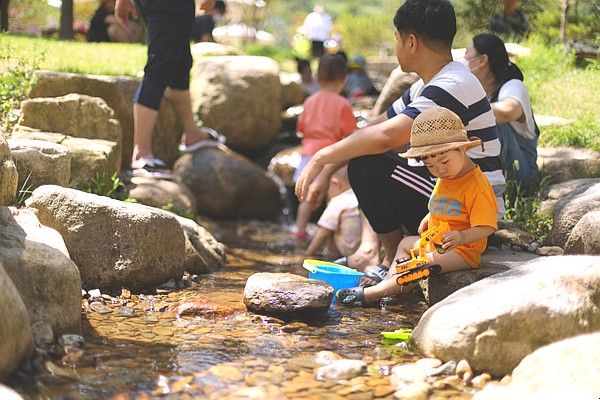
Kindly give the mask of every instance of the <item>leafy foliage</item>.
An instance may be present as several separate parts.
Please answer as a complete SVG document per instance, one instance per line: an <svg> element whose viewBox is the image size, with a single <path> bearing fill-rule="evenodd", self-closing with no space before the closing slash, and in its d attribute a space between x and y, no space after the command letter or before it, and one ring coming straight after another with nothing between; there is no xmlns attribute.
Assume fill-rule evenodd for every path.
<svg viewBox="0 0 600 400"><path fill-rule="evenodd" d="M538 190L534 193L526 194L518 183L512 180L507 180L505 195L506 212L505 219L514 221L520 225L539 242L544 242L547 238L552 227L553 220L552 215L547 214L540 211L541 203L541 195L548 185L549 177L544 177L541 181Z"/></svg>
<svg viewBox="0 0 600 400"><path fill-rule="evenodd" d="M94 178L87 180L77 180L71 183L72 187L79 190L97 195L109 197L120 200L123 200L124 196L124 184L120 179L116 173L109 177L106 174L97 172Z"/></svg>

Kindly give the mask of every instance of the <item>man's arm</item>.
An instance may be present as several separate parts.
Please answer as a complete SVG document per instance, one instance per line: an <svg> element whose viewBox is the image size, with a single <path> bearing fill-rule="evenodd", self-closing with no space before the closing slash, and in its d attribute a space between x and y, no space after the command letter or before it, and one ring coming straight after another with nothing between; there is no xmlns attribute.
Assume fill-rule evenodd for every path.
<svg viewBox="0 0 600 400"><path fill-rule="evenodd" d="M304 169L296 184L296 194L300 200L304 200L309 186L327 164L338 163L344 163L354 158L365 155L380 154L405 144L409 142L411 128L413 120L406 115L400 114L376 125L368 126L355 132L351 135L336 143L326 147L318 151Z"/></svg>

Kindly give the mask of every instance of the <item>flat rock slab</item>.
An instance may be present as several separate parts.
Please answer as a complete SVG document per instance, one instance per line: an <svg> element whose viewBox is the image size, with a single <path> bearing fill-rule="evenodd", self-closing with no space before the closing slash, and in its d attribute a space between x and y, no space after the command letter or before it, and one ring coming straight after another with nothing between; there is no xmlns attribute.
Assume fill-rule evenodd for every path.
<svg viewBox="0 0 600 400"><path fill-rule="evenodd" d="M325 282L306 278L301 276L287 273L256 273L248 278L244 292L244 302L248 310L261 314L282 316L294 314L325 313L329 307L334 294L334 289Z"/></svg>
<svg viewBox="0 0 600 400"><path fill-rule="evenodd" d="M460 290L427 310L412 333L411 340L425 356L438 358L443 361L466 359L475 372L488 372L495 376L502 376L511 372L524 357L540 347L571 336L600 330L600 315L597 311L600 306L600 257L586 256L556 256L536 259L503 273L492 276Z"/></svg>
<svg viewBox="0 0 600 400"><path fill-rule="evenodd" d="M476 269L461 271L447 273L431 277L425 281L421 281L421 285L426 299L431 306L441 301L456 291L495 274L507 271L540 256L531 253L506 250L498 250L489 248L482 256L482 266Z"/></svg>
<svg viewBox="0 0 600 400"><path fill-rule="evenodd" d="M559 147L555 148L549 147L537 147L538 154L537 163L540 171L547 175L551 176L552 182L556 183L581 178L591 178L600 177L600 153L588 149L564 147Z"/></svg>

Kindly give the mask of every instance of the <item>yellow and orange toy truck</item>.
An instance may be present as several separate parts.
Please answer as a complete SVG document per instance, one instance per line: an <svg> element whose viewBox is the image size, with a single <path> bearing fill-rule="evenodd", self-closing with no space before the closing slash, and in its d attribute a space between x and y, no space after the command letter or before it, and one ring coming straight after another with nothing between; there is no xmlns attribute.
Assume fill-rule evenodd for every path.
<svg viewBox="0 0 600 400"><path fill-rule="evenodd" d="M429 265L430 261L426 255L427 251L433 251L434 248L438 253L443 254L445 251L442 246L442 238L444 234L450 230L448 223L441 220L439 224L426 230L422 233L418 243L418 247L410 249L411 258L403 260L396 260L396 283L399 285L404 285L411 282L420 280L441 272L441 265Z"/></svg>

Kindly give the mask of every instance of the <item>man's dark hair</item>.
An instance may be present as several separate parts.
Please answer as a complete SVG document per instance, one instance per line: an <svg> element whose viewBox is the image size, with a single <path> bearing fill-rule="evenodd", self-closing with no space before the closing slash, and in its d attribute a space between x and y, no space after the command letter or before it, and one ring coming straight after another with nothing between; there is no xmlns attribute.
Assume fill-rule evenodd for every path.
<svg viewBox="0 0 600 400"><path fill-rule="evenodd" d="M297 59L297 72L301 74L306 68L310 69L310 63L308 60L302 59Z"/></svg>
<svg viewBox="0 0 600 400"><path fill-rule="evenodd" d="M447 48L451 48L454 37L456 33L456 18L454 9L450 2L446 0L408 0L397 10L394 20L394 24L397 30L401 34L413 34L423 41L433 43L437 43Z"/></svg>
<svg viewBox="0 0 600 400"><path fill-rule="evenodd" d="M320 81L325 82L330 82L342 80L347 76L347 62L345 58L338 54L326 54L321 57L318 68L317 72L317 76Z"/></svg>
<svg viewBox="0 0 600 400"><path fill-rule="evenodd" d="M226 12L226 5L224 1L222 0L216 0L214 4L213 9L214 10L220 11L220 12L223 16Z"/></svg>

